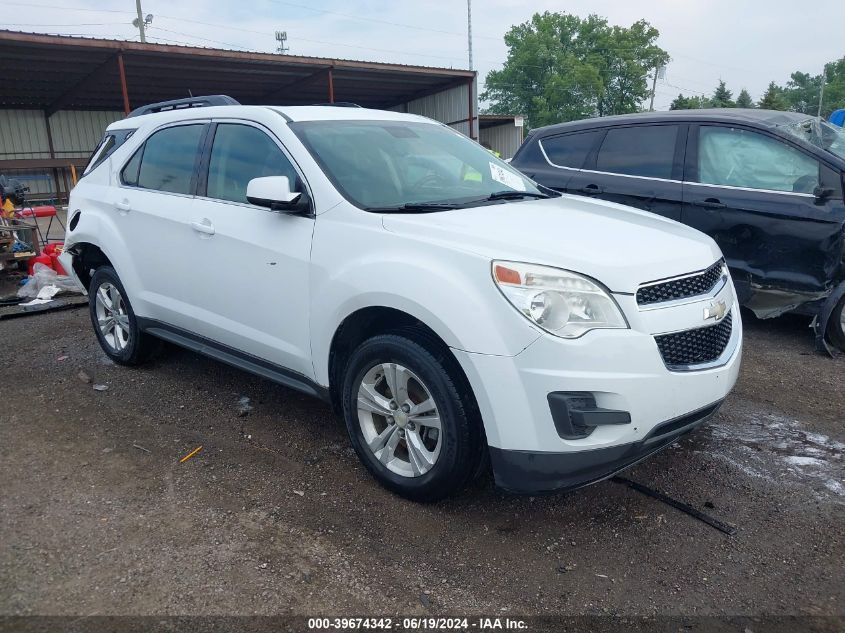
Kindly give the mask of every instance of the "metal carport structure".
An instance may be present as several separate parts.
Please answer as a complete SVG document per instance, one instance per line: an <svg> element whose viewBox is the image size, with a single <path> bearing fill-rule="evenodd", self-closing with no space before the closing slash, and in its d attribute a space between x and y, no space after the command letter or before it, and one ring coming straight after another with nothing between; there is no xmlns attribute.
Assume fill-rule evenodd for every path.
<svg viewBox="0 0 845 633"><path fill-rule="evenodd" d="M125 41L0 31L0 55L3 86L0 95L0 172L30 180L35 195L65 199L68 189L68 168L83 164L106 125L135 107L149 103L193 95L228 94L244 104L296 105L344 101L367 107L411 112L437 119L476 139L478 134L476 72L467 70L416 66ZM53 186L43 183L47 175Z"/></svg>

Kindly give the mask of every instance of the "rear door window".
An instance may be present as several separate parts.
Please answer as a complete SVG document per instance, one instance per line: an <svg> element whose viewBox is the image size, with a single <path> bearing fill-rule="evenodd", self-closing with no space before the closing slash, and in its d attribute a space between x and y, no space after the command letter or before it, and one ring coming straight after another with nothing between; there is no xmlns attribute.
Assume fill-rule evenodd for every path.
<svg viewBox="0 0 845 633"><path fill-rule="evenodd" d="M675 125L640 125L627 127L613 128L609 130L602 144L597 157L596 170L606 172L626 175L666 179L672 179L675 152L679 126Z"/></svg>
<svg viewBox="0 0 845 633"><path fill-rule="evenodd" d="M204 129L204 124L192 124L171 127L158 131L148 138L143 147L137 179L137 186L158 191L183 194L191 194L200 140ZM131 175L127 171L132 161L124 169L124 183L131 184Z"/></svg>
<svg viewBox="0 0 845 633"><path fill-rule="evenodd" d="M703 126L699 129L698 152L698 183L746 188L801 193L811 193L819 183L819 161L782 141L757 132L740 128Z"/></svg>
<svg viewBox="0 0 845 633"><path fill-rule="evenodd" d="M580 132L545 138L539 141L550 162L557 166L579 169L583 167L588 155L599 139L602 131L598 130Z"/></svg>

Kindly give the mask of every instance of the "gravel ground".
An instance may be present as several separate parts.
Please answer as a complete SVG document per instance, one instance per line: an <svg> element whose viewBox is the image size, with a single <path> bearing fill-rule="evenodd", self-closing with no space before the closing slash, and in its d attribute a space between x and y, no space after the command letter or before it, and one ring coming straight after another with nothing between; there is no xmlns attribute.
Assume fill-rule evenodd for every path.
<svg viewBox="0 0 845 633"><path fill-rule="evenodd" d="M739 384L716 419L676 445L628 471L626 475L738 527L735 536L726 535L658 501L610 481L571 493L540 497L513 497L499 492L486 477L458 497L435 505L416 505L386 493L366 473L350 449L342 424L323 403L185 351L171 349L147 367L127 370L108 361L98 348L85 311L80 309L1 322L3 380L0 422L0 615L386 614L748 615L845 616L845 550L841 526L845 513L845 429L845 361L814 354L806 320L791 317L761 323L748 316L745 358ZM203 449L184 464L178 460L200 445Z"/></svg>

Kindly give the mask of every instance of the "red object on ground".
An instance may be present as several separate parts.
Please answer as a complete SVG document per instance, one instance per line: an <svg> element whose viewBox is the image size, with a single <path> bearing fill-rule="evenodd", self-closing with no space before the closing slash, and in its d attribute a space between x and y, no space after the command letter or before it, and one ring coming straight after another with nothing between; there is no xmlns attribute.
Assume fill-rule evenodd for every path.
<svg viewBox="0 0 845 633"><path fill-rule="evenodd" d="M31 277L35 264L40 263L54 269L52 257L49 254L43 253L28 260L28 273Z"/></svg>
<svg viewBox="0 0 845 633"><path fill-rule="evenodd" d="M54 270L60 275L67 276L67 273L61 264L58 258L60 253L55 252L50 254L51 264Z"/></svg>
<svg viewBox="0 0 845 633"><path fill-rule="evenodd" d="M50 265L59 275L68 275L58 259L63 250L64 246L63 243L52 243L45 246L42 253L49 256L51 260Z"/></svg>
<svg viewBox="0 0 845 633"><path fill-rule="evenodd" d="M16 211L15 214L18 218L29 218L36 217L34 218L53 217L57 215L57 211L54 205L43 205L42 206L30 207Z"/></svg>

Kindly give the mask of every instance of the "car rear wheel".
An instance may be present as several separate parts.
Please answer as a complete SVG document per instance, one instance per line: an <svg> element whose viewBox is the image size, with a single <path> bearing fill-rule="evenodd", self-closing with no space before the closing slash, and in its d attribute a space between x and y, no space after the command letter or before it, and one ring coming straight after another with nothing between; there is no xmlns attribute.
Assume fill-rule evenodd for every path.
<svg viewBox="0 0 845 633"><path fill-rule="evenodd" d="M833 310L829 318L827 330L828 339L841 351L845 351L845 296L843 296Z"/></svg>
<svg viewBox="0 0 845 633"><path fill-rule="evenodd" d="M104 266L97 269L92 277L89 289L89 310L95 333L102 348L108 357L118 364L127 365L137 365L148 359L158 346L157 340L139 330L136 317L123 286L113 268Z"/></svg>
<svg viewBox="0 0 845 633"><path fill-rule="evenodd" d="M418 501L433 501L449 495L463 487L476 471L483 446L479 425L467 412L466 399L462 397L460 377L444 358L436 356L420 343L404 336L390 334L372 337L355 350L348 362L343 387L343 413L352 444L361 461L382 485L401 496Z"/></svg>

